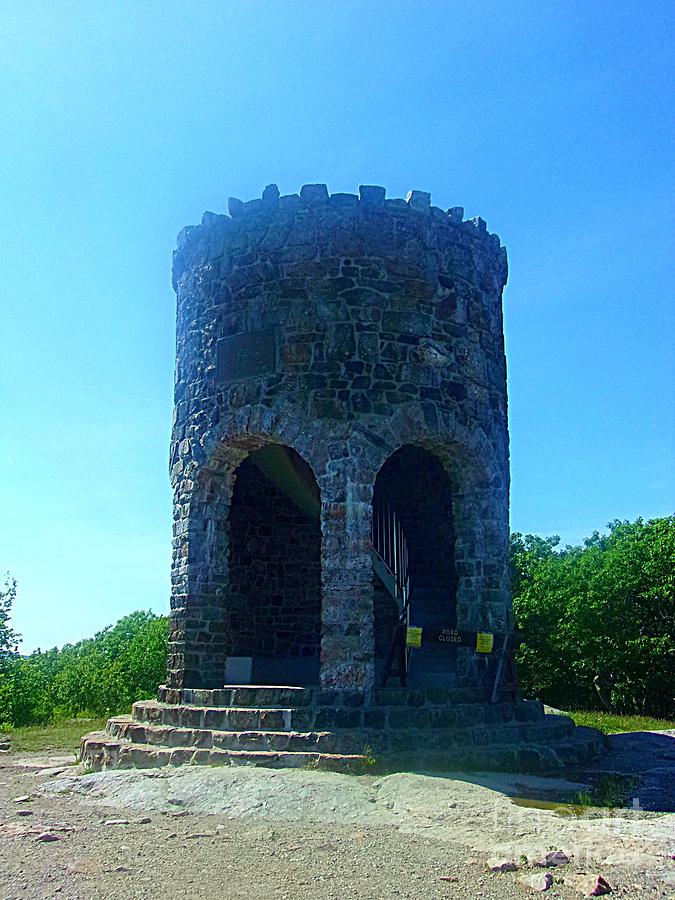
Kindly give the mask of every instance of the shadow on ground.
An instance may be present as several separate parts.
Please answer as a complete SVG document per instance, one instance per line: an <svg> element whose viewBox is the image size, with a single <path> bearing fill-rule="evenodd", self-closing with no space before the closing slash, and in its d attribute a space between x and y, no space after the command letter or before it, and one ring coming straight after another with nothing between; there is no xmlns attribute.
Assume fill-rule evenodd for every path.
<svg viewBox="0 0 675 900"><path fill-rule="evenodd" d="M638 781L633 795L639 803L639 808L652 811L675 812L675 730L660 732L630 732L609 735L607 740L608 750L606 755L598 761L597 769L601 770L600 774L622 776L634 776Z"/></svg>
<svg viewBox="0 0 675 900"><path fill-rule="evenodd" d="M572 805L576 814L588 807L628 808L656 812L675 812L675 731L618 733L607 736L607 750L591 767L569 769L564 776L551 777L505 772L417 772L427 776L455 780L477 785L504 794L520 805L546 809Z"/></svg>

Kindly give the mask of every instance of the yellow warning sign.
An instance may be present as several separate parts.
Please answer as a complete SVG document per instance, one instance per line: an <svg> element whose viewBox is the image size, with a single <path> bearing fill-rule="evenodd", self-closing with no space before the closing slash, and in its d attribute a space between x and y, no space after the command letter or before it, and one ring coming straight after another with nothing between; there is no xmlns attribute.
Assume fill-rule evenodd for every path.
<svg viewBox="0 0 675 900"><path fill-rule="evenodd" d="M406 640L406 646L418 648L421 647L422 639L422 627L407 627Z"/></svg>
<svg viewBox="0 0 675 900"><path fill-rule="evenodd" d="M491 653L493 649L494 635L491 633L476 632L476 652L483 653Z"/></svg>

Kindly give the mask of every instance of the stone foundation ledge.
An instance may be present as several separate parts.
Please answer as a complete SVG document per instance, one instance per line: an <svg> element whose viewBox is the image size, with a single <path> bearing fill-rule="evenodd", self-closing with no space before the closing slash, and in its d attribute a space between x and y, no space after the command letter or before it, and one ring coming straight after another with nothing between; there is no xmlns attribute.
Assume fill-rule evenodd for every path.
<svg viewBox="0 0 675 900"><path fill-rule="evenodd" d="M185 746L234 750L305 751L348 754L364 752L364 746L376 754L389 752L412 751L421 747L425 750L444 751L450 748L482 747L488 745L512 745L553 742L569 739L575 726L564 717L553 717L541 723L510 723L466 728L417 729L413 726L391 729L356 729L310 731L252 728L233 730L206 728L194 728L137 722L130 717L116 717L108 721L107 731L112 737L128 739L134 743L167 746Z"/></svg>
<svg viewBox="0 0 675 900"><path fill-rule="evenodd" d="M202 706L186 704L173 704L150 700L137 702L133 706L134 721L175 727L229 730L293 730L297 731L363 729L391 730L472 728L478 726L494 726L506 723L539 724L545 720L541 704L526 701L494 703L445 703L408 706L399 705L321 706L314 703L294 706ZM565 717L557 717L560 721L555 728L573 727L571 721ZM254 701L260 698L246 694L242 699Z"/></svg>
<svg viewBox="0 0 675 900"><path fill-rule="evenodd" d="M94 771L123 768L147 768L184 765L249 765L275 768L304 767L359 774L365 772L368 760L361 755L325 754L314 752L280 752L227 750L186 747L168 747L137 744L128 740L112 738L107 732L95 732L83 737L80 749L80 761Z"/></svg>
<svg viewBox="0 0 675 900"><path fill-rule="evenodd" d="M577 728L569 717L544 715L541 702L518 700L488 703L474 694L470 703L464 691L456 689L379 689L365 695L338 694L314 688L250 686L228 686L215 690L160 688L160 699L135 702L132 715L110 718L106 732L84 736L81 749L82 759L94 769L128 766L207 764L328 767L341 771L361 770L372 757L383 770L434 769L560 771L566 767L587 764L605 748L604 736L592 729Z"/></svg>
<svg viewBox="0 0 675 900"><path fill-rule="evenodd" d="M320 751L320 742L309 743L305 750L277 749L237 749L233 747L167 746L135 742L125 737L114 737L106 732L93 733L82 738L80 756L82 761L95 771L118 768L175 766L180 765L249 765L269 767L306 767L359 774L405 771L519 771L533 773L558 773L591 763L605 748L604 736L592 729L577 728L565 741L477 746L459 742L457 746L434 747L426 745L424 734L410 733L407 740L403 739L404 733L397 734L388 751L377 752L363 741L366 735L353 735L362 752L344 753ZM289 736L289 746L302 746L303 735ZM235 735L234 743L244 738L245 746L252 736ZM254 739L264 739L263 734Z"/></svg>
<svg viewBox="0 0 675 900"><path fill-rule="evenodd" d="M163 685L158 690L158 700L166 704L226 707L284 708L313 706L336 708L382 707L434 707L461 704L489 703L490 698L488 689L459 687L449 688L426 688L422 689L398 687L377 688L368 692L323 690L317 687L249 686L231 685L216 689L186 688L174 688ZM543 706L536 701L518 701L530 705L534 704L543 714Z"/></svg>

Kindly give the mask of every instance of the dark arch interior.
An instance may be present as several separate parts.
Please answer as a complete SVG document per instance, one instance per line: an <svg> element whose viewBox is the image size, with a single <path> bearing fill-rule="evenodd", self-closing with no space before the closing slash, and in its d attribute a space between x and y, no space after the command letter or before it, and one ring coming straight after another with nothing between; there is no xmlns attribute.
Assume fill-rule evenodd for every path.
<svg viewBox="0 0 675 900"><path fill-rule="evenodd" d="M267 445L246 457L236 471L229 518L229 558L230 588L226 682L280 685L304 685L318 682L321 626L321 542L319 489L310 467L294 450L280 445Z"/></svg>
<svg viewBox="0 0 675 900"><path fill-rule="evenodd" d="M374 510L383 501L396 512L405 534L408 547L411 580L410 619L412 625L454 627L456 623L456 577L454 561L454 539L451 483L438 456L421 447L406 444L392 454L379 471L375 482L373 502ZM376 656L380 671L390 643L392 631L398 616L397 607L381 580L374 575L375 599L375 630ZM443 646L441 659L433 660L425 649L413 651L411 655L411 684L443 683L445 675L454 671L454 654Z"/></svg>

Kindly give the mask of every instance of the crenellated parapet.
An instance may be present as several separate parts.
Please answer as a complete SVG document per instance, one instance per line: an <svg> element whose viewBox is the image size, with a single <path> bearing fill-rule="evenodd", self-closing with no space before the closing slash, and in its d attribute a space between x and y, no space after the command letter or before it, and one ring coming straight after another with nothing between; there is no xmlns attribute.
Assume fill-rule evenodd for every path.
<svg viewBox="0 0 675 900"><path fill-rule="evenodd" d="M465 220L463 207L453 207L446 210L431 205L430 193L414 190L409 192L406 199L387 199L385 188L378 186L360 186L359 194L339 193L329 194L325 184L304 185L299 194L280 196L277 186L272 184L263 191L262 197L245 202L235 198L228 199L229 215L205 212L200 225L187 226L179 233L174 258L174 286L178 282L188 266L198 263L204 264L242 250L242 235L249 234L260 239L262 247L269 250L271 260L279 250L277 229L290 222L301 223L312 217L325 230L338 229L376 231L364 247L364 253L374 250L395 255L412 234L429 246L436 246L441 253L453 243L475 254L484 256L486 265L497 273L503 285L507 277L507 257L498 235L488 232L486 221L479 217ZM281 261L290 261L287 254L281 254Z"/></svg>
<svg viewBox="0 0 675 900"><path fill-rule="evenodd" d="M329 194L325 185L305 185L298 194L283 196L270 184L259 199L246 202L230 199L230 216L205 213L202 224L182 230L174 259L174 281L178 297L175 448L196 425L188 413L191 400L228 412L251 406L292 408L297 420L352 420L363 416L388 417L400 406L417 402L455 413L462 407L467 420L477 419L489 439L504 443L506 398L501 295L507 276L506 251L481 218L465 221L459 206L445 212L430 205L430 194L412 190L406 199L386 199L384 187L361 186L359 195Z"/></svg>

